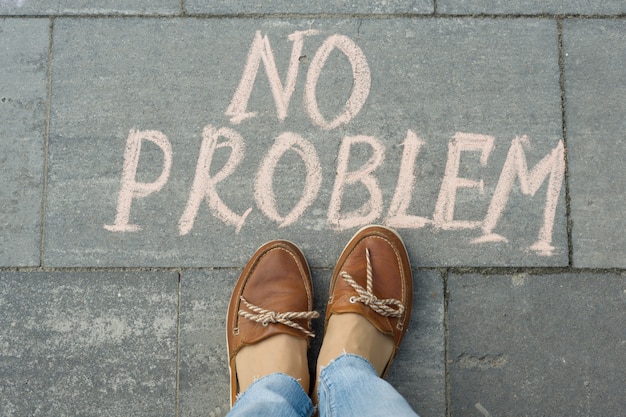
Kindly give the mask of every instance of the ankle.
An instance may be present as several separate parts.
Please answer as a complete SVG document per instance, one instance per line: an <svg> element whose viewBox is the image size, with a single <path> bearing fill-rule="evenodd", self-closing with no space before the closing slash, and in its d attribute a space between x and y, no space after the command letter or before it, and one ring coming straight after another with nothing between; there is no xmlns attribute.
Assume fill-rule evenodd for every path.
<svg viewBox="0 0 626 417"><path fill-rule="evenodd" d="M382 333L361 315L352 313L331 315L318 360L317 374L319 378L319 372L333 360L345 353L355 354L368 360L381 376L393 354L394 344L392 338Z"/></svg>
<svg viewBox="0 0 626 417"><path fill-rule="evenodd" d="M237 366L237 378L239 386L239 392L243 392L255 381L265 376L276 373L282 373L293 377L308 393L310 382L307 357L307 340L287 335L279 334L256 344L244 347L238 353L235 359Z"/></svg>

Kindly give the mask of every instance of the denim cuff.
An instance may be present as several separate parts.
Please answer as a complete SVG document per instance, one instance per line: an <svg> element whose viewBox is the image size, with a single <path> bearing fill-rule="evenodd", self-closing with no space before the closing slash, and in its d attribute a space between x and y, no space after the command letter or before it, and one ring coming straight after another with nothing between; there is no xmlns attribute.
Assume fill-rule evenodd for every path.
<svg viewBox="0 0 626 417"><path fill-rule="evenodd" d="M254 381L243 393L239 395L228 417L237 417L259 415L270 415L278 417L291 414L284 414L285 411L290 410L299 416L310 417L315 413L315 409L310 398L296 379L283 373L273 373Z"/></svg>
<svg viewBox="0 0 626 417"><path fill-rule="evenodd" d="M363 371L370 372L378 377L378 373L370 361L363 357L359 355L351 353L344 353L339 356L331 361L328 365L322 368L320 374L320 379L326 372L333 372L333 368L344 367L351 367L358 368Z"/></svg>

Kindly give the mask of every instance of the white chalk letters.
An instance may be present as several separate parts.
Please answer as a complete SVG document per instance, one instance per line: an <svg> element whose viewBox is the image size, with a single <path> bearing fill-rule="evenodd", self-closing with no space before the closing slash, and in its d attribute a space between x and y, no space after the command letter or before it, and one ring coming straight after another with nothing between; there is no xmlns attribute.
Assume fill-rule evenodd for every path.
<svg viewBox="0 0 626 417"><path fill-rule="evenodd" d="M369 94L371 82L370 70L362 50L351 40L347 37L342 35L334 35L327 38L316 53L309 67L306 82L304 96L305 108L312 122L321 129L330 130L349 123L351 119L359 113ZM285 120L288 114L289 103L295 88L299 67L299 63L305 36L318 35L318 30L296 31L287 38L293 43L289 65L284 85L282 84L268 37L257 31L250 49L247 60L240 83L225 113L230 118L231 124L238 124L248 118L256 117L257 113L247 111L248 102L262 61L264 65L276 107L277 117L280 121ZM335 48L341 51L350 61L354 83L351 95L345 105L342 113L330 122L325 120L320 111L317 103L316 90L317 83L325 64L331 53Z"/></svg>
<svg viewBox="0 0 626 417"><path fill-rule="evenodd" d="M409 129L402 144L403 151L395 189L386 213L378 175L384 163L386 148L381 140L373 136L345 136L340 145L335 165L325 171L335 173L332 190L328 198L327 223L329 228L340 231L380 221L394 228L417 229L430 226L435 234L447 230L475 230L482 234L469 242L475 244L490 242L506 242L507 238L495 232L518 178L521 194L534 196L548 177L542 222L536 241L529 249L540 255L549 256L553 254L552 237L557 204L561 190L565 168L564 149L562 141L529 171L524 147L529 148L530 141L526 136L513 138L484 219L455 219L456 196L459 189L469 189L471 193L485 194L485 184L482 178L465 178L460 175L460 162L464 153L478 153L480 167L487 167L496 141L495 137L471 133L456 133L449 139L446 165L432 219L409 213L413 192L418 182L415 173L416 161L426 142ZM178 232L182 237L191 231L203 201L213 216L239 233L255 205L260 213L280 228L296 224L319 197L324 172L315 146L306 138L294 132L280 133L261 159L254 178L254 194L247 209L232 210L218 194L218 184L237 172L246 157L245 139L233 128L208 125L202 130L202 140L189 197L178 222ZM303 91L304 108L313 125L322 130L331 130L347 124L360 112L370 93L371 73L364 53L351 39L342 35L332 35L325 39L310 62ZM130 223L132 201L159 192L169 179L173 157L172 146L165 134L154 130L140 131L132 129L127 138L117 209L113 224L103 226L110 232L136 232L142 230L140 225ZM257 31L252 41L240 81L225 112L233 126L254 118L258 113L247 108L261 64L265 69L279 122L289 117L289 105L295 91L305 38L321 34L315 30L293 32L287 39L293 44L284 82L280 77L268 36ZM342 52L351 64L353 83L352 91L341 111L328 121L318 107L316 86L330 54L335 50ZM287 213L279 213L275 190L277 168L289 150L301 159L305 180L298 201L294 201ZM153 142L163 153L161 173L153 182L145 183L135 180L143 140ZM364 203L358 208L348 212L342 209L342 202L349 189L358 188ZM218 172L210 170L218 148L229 148L230 152L227 160ZM352 151L357 146L361 154L367 148L369 157L360 167L350 162Z"/></svg>
<svg viewBox="0 0 626 417"><path fill-rule="evenodd" d="M170 142L163 133L156 131L146 131L140 132L133 129L129 134L124 155L124 162L121 185L121 188L118 199L117 212L113 225L104 225L105 229L115 232L128 231L137 231L141 229L139 225L129 224L131 204L134 198L145 197L150 194L161 190L168 180L172 163L172 150ZM157 145L163 152L164 156L163 169L158 179L151 183L138 183L135 179L138 166L142 140L147 140Z"/></svg>

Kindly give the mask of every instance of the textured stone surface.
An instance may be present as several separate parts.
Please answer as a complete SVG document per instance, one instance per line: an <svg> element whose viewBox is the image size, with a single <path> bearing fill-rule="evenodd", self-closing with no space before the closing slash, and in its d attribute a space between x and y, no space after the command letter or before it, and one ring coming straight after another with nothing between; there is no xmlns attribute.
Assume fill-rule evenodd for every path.
<svg viewBox="0 0 626 417"><path fill-rule="evenodd" d="M49 36L49 22L45 20L0 20L0 266L28 266L39 265L40 260L43 156L45 130Z"/></svg>
<svg viewBox="0 0 626 417"><path fill-rule="evenodd" d="M182 280L181 331L180 416L225 415L229 409L229 391L228 362L224 334L226 312L232 289L240 273L238 270L212 270L183 272ZM445 383L443 317L443 284L438 272L414 272L415 307L411 319L411 325L389 375L389 380L422 417L436 416L441 417L445 416ZM313 277L316 309L323 316L330 283L330 270L313 270ZM314 330L317 335L312 344L309 357L312 370L323 338L323 320L316 320Z"/></svg>
<svg viewBox="0 0 626 417"><path fill-rule="evenodd" d="M626 3L621 0L590 1L586 0L518 0L514 1L506 0L437 0L437 12L442 13L464 14L468 13L485 14L521 14L528 15L544 13L567 14L587 14L591 15L596 14L621 14L626 12Z"/></svg>
<svg viewBox="0 0 626 417"><path fill-rule="evenodd" d="M48 415L62 416L77 415L120 416L125 415L144 416L175 415L177 314L177 273L123 273L105 272L83 273L22 273L0 272L0 414L5 416Z"/></svg>
<svg viewBox="0 0 626 417"><path fill-rule="evenodd" d="M620 415L623 411L623 383L626 373L621 364L626 361L624 330L625 326L626 276L618 274L575 273L554 275L538 275L519 274L508 276L453 275L449 279L449 346L452 416L475 416L494 415L536 416L540 415L599 416Z"/></svg>
<svg viewBox="0 0 626 417"><path fill-rule="evenodd" d="M347 13L370 14L399 13L420 13L429 14L433 12L433 0L381 0L367 1L363 0L349 1L341 1L323 0L312 2L300 0L287 1L283 0L272 0L260 2L249 2L242 0L216 0L209 2L198 0L186 0L185 9L188 13L231 14L249 14L296 13L304 14L309 13Z"/></svg>
<svg viewBox="0 0 626 417"><path fill-rule="evenodd" d="M478 226L485 219L513 143L525 143L523 153L531 168L558 147L561 111L555 22L540 20L404 19L340 20L242 20L58 19L55 24L55 47L45 259L46 265L155 266L243 266L245 255L275 236L290 239L302 246L314 266L331 266L334 254L361 224L387 222L400 228L416 266L451 265L567 265L567 250L564 194L556 181L556 213L547 217L554 225L547 235L555 249L551 256L541 256L529 249L539 237L546 208L547 176L541 177L534 198L520 191L515 176L494 231L508 241L471 243L483 234ZM304 102L304 88L321 46L332 37L356 44L370 67L371 88L363 106L346 126L322 129ZM140 231L122 232L104 229L115 222L124 161L124 149L131 130L156 130L167 137L172 147L172 168L164 187L144 198L138 190L128 213L128 222L142 227ZM232 129L242 136L244 147L241 163L214 189L235 218L252 209L244 221L226 221L201 200L193 226L183 233L179 227L189 201L201 147L204 126ZM310 29L319 32L304 34L303 49L296 57L299 71L285 119L280 123L264 69L260 69L246 109L258 115L237 123L225 114L239 83L256 30L268 36L282 83L291 52L290 33ZM373 174L380 193L380 212L371 211L371 190L358 181L345 187L338 212L344 222L349 215L367 217L350 224L334 223L330 208L339 171L338 152L354 137L379 143L385 157ZM302 198L306 176L301 154L289 150L277 163L271 187L255 185L276 138L289 131L308 141L319 159L320 188L301 216L282 228L279 224ZM354 83L350 62L339 49L334 49L322 69L314 92L321 115L327 122L341 113ZM136 182L154 183L164 169L164 151L145 139L138 160ZM461 151L457 174L448 145L460 134L493 136L493 151L481 161L478 150ZM352 144L345 170L356 172L372 157L372 144ZM441 191L445 175L471 179L470 186L484 184L482 189L460 185L450 205L449 193ZM223 170L231 149L218 147L209 172L213 177ZM472 230L447 223L447 213L432 221L440 201L448 205L449 219L475 222ZM412 135L415 160L400 170L404 140ZM392 204L400 171L405 182L415 176L413 187L397 194L406 200ZM390 220L392 205L413 217L399 226ZM268 214L267 203L274 193L276 214Z"/></svg>
<svg viewBox="0 0 626 417"><path fill-rule="evenodd" d="M566 97L568 128L568 158L569 162L571 210L573 223L572 234L574 265L578 267L626 267L626 212L624 208L626 185L624 178L623 162L626 151L626 120L626 75L624 71L626 26L624 21L599 20L593 22L576 20L564 22L563 40L565 55Z"/></svg>
<svg viewBox="0 0 626 417"><path fill-rule="evenodd" d="M403 395L421 417L442 417L446 415L445 394L445 361L443 284L440 274L434 271L414 271L414 307L410 324L397 356L393 364L388 377L389 382Z"/></svg>
<svg viewBox="0 0 626 417"><path fill-rule="evenodd" d="M0 15L62 15L66 14L71 15L106 15L145 14L176 14L180 12L180 0L152 0L148 1L136 0L44 0L0 0Z"/></svg>
<svg viewBox="0 0 626 417"><path fill-rule="evenodd" d="M228 410L228 374L223 321L232 286L252 252L268 239L287 238L302 247L313 268L317 310L324 312L332 267L344 244L363 223L386 223L397 228L407 244L415 271L415 307L409 332L388 378L422 416L623 416L625 293L624 152L626 1L495 0L286 1L196 0L0 0L0 99L0 416L225 416ZM126 222L118 209L120 193L129 136L136 131L157 141L165 135L172 146L172 169L162 189L152 193L135 187L127 219L138 231L114 231ZM221 135L210 166L200 165L216 182L215 193L225 204L201 202L194 224L182 234L180 225L191 194L207 125L242 135L243 155L230 174L228 161L236 158ZM338 210L341 221L376 209L370 219L338 224L332 208L341 172L357 173L372 157L372 143L384 148L384 159L370 174L345 187ZM143 139L137 161L136 183L156 182L167 159L158 144ZM319 190L293 223L280 225L303 195L308 171L322 175ZM322 126L345 111L347 100L364 85L368 68L372 82L362 107L350 107L345 125ZM269 151L287 137L309 142L313 150L294 147L271 160ZM568 196L558 178L563 131L567 153ZM247 60L262 57L255 79L240 84ZM316 320L310 367L323 339L323 322ZM236 107L255 116L236 121L226 112ZM307 170L303 158L318 157L320 170ZM344 146L356 137L369 143L353 144L347 159ZM258 173L276 163L272 181ZM238 86L251 86L250 98L237 94ZM378 186L382 203L367 205ZM255 56L251 44L272 49ZM489 138L493 137L493 150L481 159ZM232 220L251 208L243 223ZM461 145L458 168L452 157Z"/></svg>
<svg viewBox="0 0 626 417"><path fill-rule="evenodd" d="M181 317L180 350L181 354L180 367L180 416L190 417L211 415L215 417L224 416L230 409L229 375L225 328L227 307L233 288L241 270L237 269L227 270L207 270L183 272L181 276Z"/></svg>

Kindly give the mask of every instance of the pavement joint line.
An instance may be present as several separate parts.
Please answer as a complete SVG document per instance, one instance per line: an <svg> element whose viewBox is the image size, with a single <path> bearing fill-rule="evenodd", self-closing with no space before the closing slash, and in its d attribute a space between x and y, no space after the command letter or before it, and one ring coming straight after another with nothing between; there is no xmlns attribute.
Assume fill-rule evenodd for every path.
<svg viewBox="0 0 626 417"><path fill-rule="evenodd" d="M157 19L166 18L197 19L327 19L346 19L355 18L384 20L404 18L409 19L488 19L499 20L522 19L562 19L617 20L626 18L626 13L608 14L557 14L545 13L523 14L489 14L485 13L471 14L429 13L309 13L260 13L240 14L234 13L224 14L179 12L177 13L124 13L82 14L78 13L52 14L1 15L1 19L42 19L47 18L81 19L94 18L129 19L136 18Z"/></svg>
<svg viewBox="0 0 626 417"><path fill-rule="evenodd" d="M182 299L182 273L178 271L178 282L177 293L178 297L177 302L177 324L176 347L176 366L175 375L175 417L179 417L180 403L180 382L181 348L181 321Z"/></svg>
<svg viewBox="0 0 626 417"><path fill-rule="evenodd" d="M626 269L622 268L578 268L566 266L562 267L534 267L530 266L520 267L511 266L505 267L461 267L457 266L448 268L436 267L413 267L411 272L415 273L433 271L441 273L445 271L449 274L463 275L468 274L478 274L486 276L507 275L525 273L529 275L586 274L626 274ZM244 265L239 266L195 267L31 267L0 267L0 273L9 273L13 272L24 273L57 273L108 272L118 273L129 272L176 272L183 274L188 272L217 271L235 271L244 269ZM326 271L332 272L335 267L309 267L313 271L319 272Z"/></svg>
<svg viewBox="0 0 626 417"><path fill-rule="evenodd" d="M565 55L563 41L563 23L562 19L557 19L558 54L559 78L560 91L561 95L562 138L565 150L564 155L565 162L564 173L564 183L565 201L568 254L569 266L573 267L573 239L572 235L573 225L573 219L571 213L571 197L569 183L568 139L567 130L566 95L565 62Z"/></svg>
<svg viewBox="0 0 626 417"><path fill-rule="evenodd" d="M577 268L569 267L472 267L468 268L460 267L451 267L448 269L449 273L460 274L480 274L485 276L506 275L522 273L526 273L530 275L545 275L568 274L579 274L583 275L588 274L622 274L626 273L626 269L620 268Z"/></svg>
<svg viewBox="0 0 626 417"><path fill-rule="evenodd" d="M52 97L52 67L53 57L54 35L54 18L50 18L49 29L48 61L47 66L46 93L45 128L43 143L43 161L42 184L42 198L41 215L40 238L40 245L39 264L42 268L44 264L45 246L45 235L47 192L48 166L49 161L48 151L50 128Z"/></svg>
<svg viewBox="0 0 626 417"><path fill-rule="evenodd" d="M449 270L447 269L442 271L440 275L443 283L443 304L444 309L443 314L444 350L444 379L445 387L444 391L445 395L445 417L451 417L451 388L449 362L449 308L448 310L449 302L449 295L448 282Z"/></svg>

